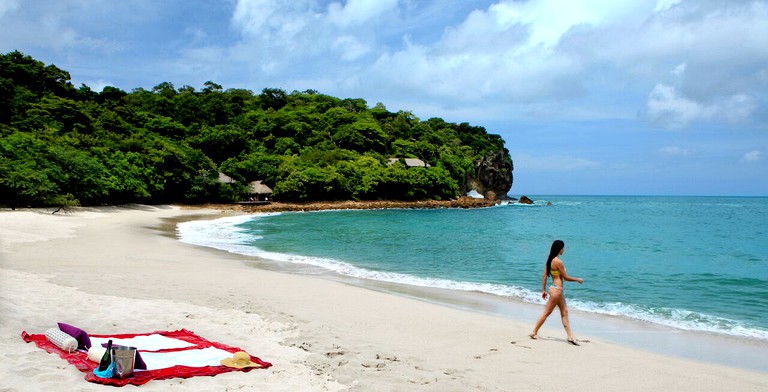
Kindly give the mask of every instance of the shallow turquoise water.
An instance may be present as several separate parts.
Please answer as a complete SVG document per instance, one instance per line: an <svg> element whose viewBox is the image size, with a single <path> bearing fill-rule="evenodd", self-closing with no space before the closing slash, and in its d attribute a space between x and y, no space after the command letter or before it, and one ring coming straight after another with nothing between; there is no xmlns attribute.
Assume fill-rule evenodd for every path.
<svg viewBox="0 0 768 392"><path fill-rule="evenodd" d="M765 247L768 224L768 198L536 196L537 206L512 205L481 209L330 211L307 213L287 213L231 218L210 222L190 222L178 228L183 241L274 259L278 263L301 263L363 278L466 291L480 291L537 303L542 269L552 240L561 238L567 244L563 259L570 275L586 278L584 285L565 283L569 306L588 311L626 317L688 330L706 331L768 340L768 251Z"/></svg>

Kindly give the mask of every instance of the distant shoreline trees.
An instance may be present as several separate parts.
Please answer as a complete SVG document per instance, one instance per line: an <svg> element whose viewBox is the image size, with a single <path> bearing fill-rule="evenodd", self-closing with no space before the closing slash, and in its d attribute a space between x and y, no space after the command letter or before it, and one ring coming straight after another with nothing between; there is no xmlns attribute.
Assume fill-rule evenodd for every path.
<svg viewBox="0 0 768 392"><path fill-rule="evenodd" d="M266 87L259 95L244 89L226 89L210 81L199 91L189 85L178 88L166 81L148 91L140 87L128 93L110 85L97 93L85 84L75 89L67 72L16 51L0 55L0 204L14 206L102 205L106 204L234 202L244 196L249 181L261 180L272 188L275 201L386 200L445 200L457 197L476 160L500 150L510 159L502 138L474 125L448 123L436 117L423 122L407 111L392 113L381 102L370 108L363 99L340 99L311 90L290 92ZM389 163L392 157L421 159L430 166L406 168L401 162ZM224 172L238 182L220 184L217 173Z"/></svg>

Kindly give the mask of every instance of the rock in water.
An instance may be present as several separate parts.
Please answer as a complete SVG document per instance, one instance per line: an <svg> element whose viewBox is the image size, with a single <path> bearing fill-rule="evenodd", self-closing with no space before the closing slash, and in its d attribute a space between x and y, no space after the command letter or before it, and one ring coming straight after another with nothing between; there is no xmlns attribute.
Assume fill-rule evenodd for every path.
<svg viewBox="0 0 768 392"><path fill-rule="evenodd" d="M531 200L531 199L526 196L521 196L518 202L518 203L525 204L529 204L531 205L535 203Z"/></svg>

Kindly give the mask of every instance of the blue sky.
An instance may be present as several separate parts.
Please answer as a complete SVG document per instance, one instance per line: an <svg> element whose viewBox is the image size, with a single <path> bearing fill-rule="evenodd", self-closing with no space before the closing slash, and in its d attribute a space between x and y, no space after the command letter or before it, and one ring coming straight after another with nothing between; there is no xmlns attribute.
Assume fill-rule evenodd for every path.
<svg viewBox="0 0 768 392"><path fill-rule="evenodd" d="M371 107L381 101L390 111L407 110L423 120L433 117L480 126L503 137L515 163L513 195L567 194L666 195L768 195L768 1L711 0L591 1L348 0L344 1L296 0L124 0L0 0L0 52L17 50L70 72L74 85L86 84L98 92L107 84L129 91L139 87L149 89L163 82L200 89L207 80L229 88L247 88L257 93L267 87L302 91L308 89L343 98L364 98Z"/></svg>

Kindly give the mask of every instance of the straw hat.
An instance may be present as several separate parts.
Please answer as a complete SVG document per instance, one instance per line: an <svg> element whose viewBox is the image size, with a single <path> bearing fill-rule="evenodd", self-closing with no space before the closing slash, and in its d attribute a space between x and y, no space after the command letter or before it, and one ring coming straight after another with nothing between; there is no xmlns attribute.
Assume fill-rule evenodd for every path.
<svg viewBox="0 0 768 392"><path fill-rule="evenodd" d="M261 367L261 365L250 360L250 355L243 351L235 352L231 358L226 358L221 360L221 364L228 367L238 368L240 369L248 367Z"/></svg>

